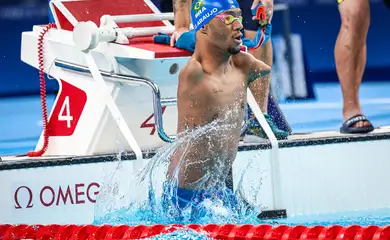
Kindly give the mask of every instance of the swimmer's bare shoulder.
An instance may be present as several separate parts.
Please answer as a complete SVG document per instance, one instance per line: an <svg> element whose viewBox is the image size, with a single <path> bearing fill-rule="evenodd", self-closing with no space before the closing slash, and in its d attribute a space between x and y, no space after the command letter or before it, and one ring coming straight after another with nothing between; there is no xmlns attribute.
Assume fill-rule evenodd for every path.
<svg viewBox="0 0 390 240"><path fill-rule="evenodd" d="M202 66L200 62L193 58L192 57L182 69L179 74L179 85L180 83L193 84L197 84L203 77L204 72Z"/></svg>
<svg viewBox="0 0 390 240"><path fill-rule="evenodd" d="M232 57L233 60L235 65L236 66L242 70L248 77L248 85L259 78L263 77L267 75L271 72L271 70L270 66L269 66L263 62L255 58L252 54L245 52L240 52Z"/></svg>

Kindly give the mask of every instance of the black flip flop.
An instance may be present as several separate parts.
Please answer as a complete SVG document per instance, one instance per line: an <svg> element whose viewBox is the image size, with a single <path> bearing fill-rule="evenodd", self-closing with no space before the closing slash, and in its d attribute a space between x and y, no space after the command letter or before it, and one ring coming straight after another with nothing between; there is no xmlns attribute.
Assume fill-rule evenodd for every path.
<svg viewBox="0 0 390 240"><path fill-rule="evenodd" d="M362 114L358 114L354 116L345 121L340 129L340 132L343 133L355 134L364 133L368 133L374 130L374 128L370 121L363 115ZM357 127L351 127L351 126L360 121L367 121L369 124L369 126Z"/></svg>

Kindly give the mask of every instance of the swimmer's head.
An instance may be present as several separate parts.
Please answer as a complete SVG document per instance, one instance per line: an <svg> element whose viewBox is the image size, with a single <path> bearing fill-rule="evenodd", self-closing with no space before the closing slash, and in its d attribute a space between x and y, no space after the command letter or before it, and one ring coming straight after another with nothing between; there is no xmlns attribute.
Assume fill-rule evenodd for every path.
<svg viewBox="0 0 390 240"><path fill-rule="evenodd" d="M191 18L195 31L200 32L207 36L210 43L226 50L232 54L236 54L240 52L241 36L242 23L241 11L236 0L194 0L191 9Z"/></svg>
<svg viewBox="0 0 390 240"><path fill-rule="evenodd" d="M195 31L197 31L213 19L216 15L228 10L236 8L239 8L239 5L236 0L194 0L192 5L191 12L191 18Z"/></svg>

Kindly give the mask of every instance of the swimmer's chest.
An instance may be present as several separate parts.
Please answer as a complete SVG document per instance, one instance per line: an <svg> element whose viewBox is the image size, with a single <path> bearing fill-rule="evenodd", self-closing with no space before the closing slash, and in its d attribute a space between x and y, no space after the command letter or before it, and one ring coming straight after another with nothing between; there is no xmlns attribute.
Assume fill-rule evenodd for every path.
<svg viewBox="0 0 390 240"><path fill-rule="evenodd" d="M210 103L211 104L215 105L215 107L225 107L228 105L242 105L246 98L246 83L245 85L246 80L243 74L236 73L224 74L226 75L216 77L212 76L208 76L204 83L204 90L208 92Z"/></svg>

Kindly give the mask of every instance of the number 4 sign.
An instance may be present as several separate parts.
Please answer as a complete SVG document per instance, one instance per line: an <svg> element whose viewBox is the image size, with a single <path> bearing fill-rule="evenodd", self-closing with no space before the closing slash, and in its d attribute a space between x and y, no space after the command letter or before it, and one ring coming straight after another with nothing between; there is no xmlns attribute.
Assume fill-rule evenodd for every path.
<svg viewBox="0 0 390 240"><path fill-rule="evenodd" d="M67 127L67 128L71 128L71 121L73 120L73 116L70 115L70 109L69 96L66 96L59 113L58 118L59 121L66 121Z"/></svg>
<svg viewBox="0 0 390 240"><path fill-rule="evenodd" d="M61 90L55 105L48 124L49 132L49 136L71 136L74 132L76 128L78 121L80 118L87 100L87 94L82 90L62 80L61 81Z"/></svg>

